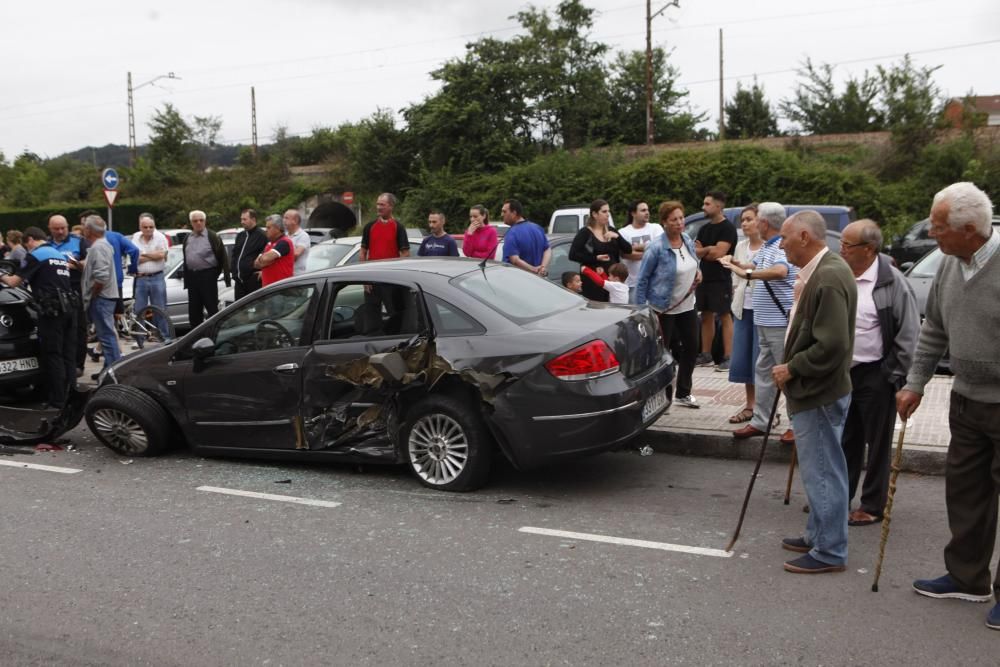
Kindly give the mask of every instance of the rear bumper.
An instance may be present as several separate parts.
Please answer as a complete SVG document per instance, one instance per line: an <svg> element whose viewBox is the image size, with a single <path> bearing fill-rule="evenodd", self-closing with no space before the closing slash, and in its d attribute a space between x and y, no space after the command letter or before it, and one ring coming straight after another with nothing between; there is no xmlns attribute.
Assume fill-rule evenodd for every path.
<svg viewBox="0 0 1000 667"><path fill-rule="evenodd" d="M532 468L556 462L563 459L605 451L633 438L647 428L670 404L673 371L669 355L665 355L656 367L640 377L627 379L618 374L590 382L560 383L555 392L543 391L526 377L496 399L491 420L504 439L504 448L518 468ZM662 406L643 418L643 406L662 390L667 394Z"/></svg>

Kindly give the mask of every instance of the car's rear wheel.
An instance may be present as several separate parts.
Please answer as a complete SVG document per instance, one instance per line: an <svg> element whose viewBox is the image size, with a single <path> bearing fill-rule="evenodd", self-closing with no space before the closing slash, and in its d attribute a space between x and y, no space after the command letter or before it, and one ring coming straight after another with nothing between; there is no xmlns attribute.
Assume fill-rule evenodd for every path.
<svg viewBox="0 0 1000 667"><path fill-rule="evenodd" d="M402 433L407 463L422 484L431 488L447 491L469 491L481 487L488 479L491 464L492 440L488 430L473 407L454 397L443 395L432 395L421 400L409 409Z"/></svg>
<svg viewBox="0 0 1000 667"><path fill-rule="evenodd" d="M99 389L86 405L86 419L89 427L102 443L119 454L127 456L156 456L167 450L172 431L170 419L163 407L152 398L138 389L122 385L108 385Z"/></svg>

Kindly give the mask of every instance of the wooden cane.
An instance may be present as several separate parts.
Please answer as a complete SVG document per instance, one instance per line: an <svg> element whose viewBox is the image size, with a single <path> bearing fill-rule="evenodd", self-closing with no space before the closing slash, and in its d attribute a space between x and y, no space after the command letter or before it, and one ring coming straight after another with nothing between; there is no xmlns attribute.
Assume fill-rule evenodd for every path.
<svg viewBox="0 0 1000 667"><path fill-rule="evenodd" d="M871 588L871 592L878 592L878 584L883 564L891 519L891 514L898 475L901 469L903 447L906 429L906 418L902 424L892 465L889 485L887 502L884 510L881 528L881 536L878 561L875 570L874 580Z"/></svg>
<svg viewBox="0 0 1000 667"><path fill-rule="evenodd" d="M797 444L793 443L792 447L792 451L785 493L783 502L785 506L790 504L790 497L795 470L797 462Z"/></svg>
<svg viewBox="0 0 1000 667"><path fill-rule="evenodd" d="M754 470L747 489L735 531L725 551L731 552L740 534L740 532L746 513L756 478L760 470L766 449L767 442L771 432L781 393L780 389L776 389L776 393L773 406L769 418L767 427Z"/></svg>

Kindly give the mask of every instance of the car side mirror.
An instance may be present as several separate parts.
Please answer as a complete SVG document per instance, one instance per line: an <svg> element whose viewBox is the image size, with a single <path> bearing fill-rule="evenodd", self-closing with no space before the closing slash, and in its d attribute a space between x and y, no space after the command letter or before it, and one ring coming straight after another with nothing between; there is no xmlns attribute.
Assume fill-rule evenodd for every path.
<svg viewBox="0 0 1000 667"><path fill-rule="evenodd" d="M402 380L407 372L407 368L402 356L397 352L386 352L372 355L369 359L369 363L382 377L386 381L393 384L400 384Z"/></svg>
<svg viewBox="0 0 1000 667"><path fill-rule="evenodd" d="M192 346L191 351L195 359L204 360L214 355L215 351L215 344L213 340L207 337L204 337L197 340Z"/></svg>
<svg viewBox="0 0 1000 667"><path fill-rule="evenodd" d="M914 264L914 262L910 261L908 261L901 264L900 269L901 272L905 272L909 270Z"/></svg>

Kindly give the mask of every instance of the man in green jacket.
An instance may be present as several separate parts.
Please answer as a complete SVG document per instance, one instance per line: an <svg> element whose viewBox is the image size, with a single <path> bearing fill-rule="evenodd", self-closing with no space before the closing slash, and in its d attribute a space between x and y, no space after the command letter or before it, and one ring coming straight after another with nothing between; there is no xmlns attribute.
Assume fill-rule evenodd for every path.
<svg viewBox="0 0 1000 667"><path fill-rule="evenodd" d="M857 300L857 287L852 271L840 256L829 252L826 243L826 224L821 214L807 210L796 214L786 220L781 229L782 246L789 261L800 268L795 285L795 295L785 347L784 363L775 366L772 372L775 382L784 393L794 429L803 485L809 502L810 510L804 537L783 539L782 548L804 554L784 564L785 571L807 574L844 571L847 558L849 494L847 465L841 442L852 390L850 374L854 341Z"/></svg>

